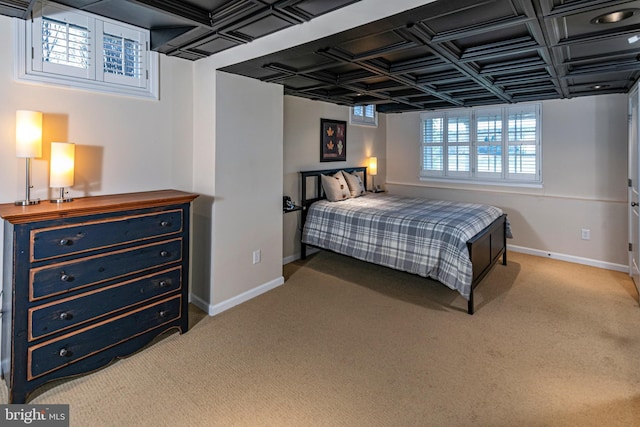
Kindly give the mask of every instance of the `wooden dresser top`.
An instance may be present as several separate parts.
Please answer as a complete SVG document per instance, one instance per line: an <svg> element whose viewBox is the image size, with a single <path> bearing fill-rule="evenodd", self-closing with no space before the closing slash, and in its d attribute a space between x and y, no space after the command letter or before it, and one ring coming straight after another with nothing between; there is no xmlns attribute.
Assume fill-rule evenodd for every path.
<svg viewBox="0 0 640 427"><path fill-rule="evenodd" d="M196 198L197 194L174 190L160 190L153 191L75 198L72 202L64 203L52 203L47 200L42 200L39 204L26 206L18 206L14 204L0 204L0 217L13 224L17 224L68 217L73 217L126 210L165 206L171 204L189 203Z"/></svg>

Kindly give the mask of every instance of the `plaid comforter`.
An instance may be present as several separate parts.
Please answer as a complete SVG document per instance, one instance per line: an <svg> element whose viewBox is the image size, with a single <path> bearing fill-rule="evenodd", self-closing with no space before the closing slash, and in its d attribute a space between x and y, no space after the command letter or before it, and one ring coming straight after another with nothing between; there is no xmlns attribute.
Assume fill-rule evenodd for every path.
<svg viewBox="0 0 640 427"><path fill-rule="evenodd" d="M330 250L369 262L435 279L458 292L468 301L472 282L472 266L466 243L471 238L481 231L503 213L499 208L486 205L412 198L381 194L370 194L337 202L319 201L310 206L303 229L302 241L307 244Z"/></svg>

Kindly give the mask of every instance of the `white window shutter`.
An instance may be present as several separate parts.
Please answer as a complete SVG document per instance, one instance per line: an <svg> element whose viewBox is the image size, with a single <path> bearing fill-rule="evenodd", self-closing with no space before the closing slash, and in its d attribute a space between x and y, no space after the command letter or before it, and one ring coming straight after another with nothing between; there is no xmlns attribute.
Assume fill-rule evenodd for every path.
<svg viewBox="0 0 640 427"><path fill-rule="evenodd" d="M508 145L508 170L507 168L508 179L517 180L539 180L540 146L540 123L539 103L534 105L510 107L507 109Z"/></svg>
<svg viewBox="0 0 640 427"><path fill-rule="evenodd" d="M93 79L95 75L95 62L92 58L94 49L91 44L94 37L94 23L84 15L55 7L50 4L42 7L34 17L32 28L32 67L36 70L57 75Z"/></svg>
<svg viewBox="0 0 640 427"><path fill-rule="evenodd" d="M101 53L97 58L97 67L100 72L103 81L138 87L145 87L147 82L145 71L147 67L146 63L148 40L146 33L123 26L105 22L103 26L102 37L97 41L98 49Z"/></svg>
<svg viewBox="0 0 640 427"><path fill-rule="evenodd" d="M421 115L422 120L421 133L421 176L444 176L445 153L444 151L445 133L445 118L443 113L426 113Z"/></svg>

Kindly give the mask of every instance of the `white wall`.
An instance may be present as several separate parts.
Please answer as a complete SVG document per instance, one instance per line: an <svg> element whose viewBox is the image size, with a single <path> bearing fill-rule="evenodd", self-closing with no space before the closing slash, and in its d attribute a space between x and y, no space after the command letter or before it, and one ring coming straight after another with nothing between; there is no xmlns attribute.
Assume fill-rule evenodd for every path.
<svg viewBox="0 0 640 427"><path fill-rule="evenodd" d="M214 304L226 301L242 293L272 282L283 283L281 266L282 248L281 190L282 186L283 139L282 86L265 83L252 79L218 72L216 96L216 150L214 216L213 226L215 231L214 248L216 255L212 300ZM256 249L262 252L260 264L253 264L253 253Z"/></svg>
<svg viewBox="0 0 640 427"><path fill-rule="evenodd" d="M11 18L0 16L0 77L0 178L0 203L11 203L24 198L24 159L15 158L15 111L21 109L43 111L43 157L33 161L32 198L48 199L55 194L48 187L48 164L51 141L68 141L77 145L75 185L69 189L69 194L74 197L131 192L171 188L190 191L192 186L191 166L193 155L193 83L192 62L164 56L160 56L160 100L156 101L17 82L13 80L13 65L14 24Z"/></svg>
<svg viewBox="0 0 640 427"><path fill-rule="evenodd" d="M197 130L195 142L197 157L194 162L194 185L202 195L196 202L194 212L193 302L211 314L215 314L283 283L282 270L282 222L281 203L283 148L283 87L217 71L204 62L196 67L197 90L195 96L197 108L195 126ZM253 264L253 251L260 251L260 263Z"/></svg>
<svg viewBox="0 0 640 427"><path fill-rule="evenodd" d="M617 269L625 269L628 260L627 247L627 95L602 95L595 97L584 97L543 102L543 188L516 188L512 187L433 184L419 180L418 150L420 118L418 112L387 116L387 174L388 188L395 193L445 199L489 203L503 208L508 215L515 235L507 244L540 254ZM581 228L591 229L591 239L587 241L581 239Z"/></svg>
<svg viewBox="0 0 640 427"><path fill-rule="evenodd" d="M319 101L314 101L297 97L285 96L284 103L284 178L283 195L289 195L297 205L301 196L299 172L305 170L331 169L346 166L367 166L368 157L376 155L378 159L378 174L375 178L376 184L385 182L386 160L386 115L379 115L379 127L353 126L349 124L349 108ZM320 162L320 118L342 120L347 122L347 156L345 162ZM300 257L300 212L284 213L283 256L285 264ZM371 186L371 178L367 184Z"/></svg>

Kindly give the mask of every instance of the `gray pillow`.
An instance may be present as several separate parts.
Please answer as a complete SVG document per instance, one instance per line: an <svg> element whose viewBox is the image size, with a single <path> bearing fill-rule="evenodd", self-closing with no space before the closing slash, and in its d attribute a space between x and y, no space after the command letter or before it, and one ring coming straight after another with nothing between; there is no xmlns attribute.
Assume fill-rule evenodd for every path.
<svg viewBox="0 0 640 427"><path fill-rule="evenodd" d="M322 174L321 179L324 192L328 200L332 202L344 200L350 198L350 192L349 188L341 171L332 176Z"/></svg>
<svg viewBox="0 0 640 427"><path fill-rule="evenodd" d="M344 177L346 181L349 188L351 197L358 197L366 194L365 188L363 183L359 175L346 172L347 171L342 171Z"/></svg>

